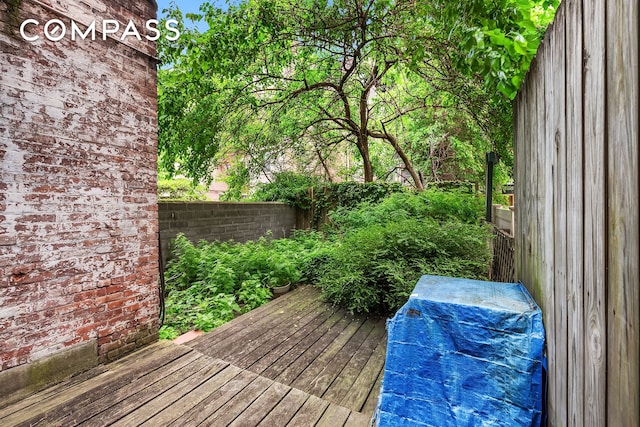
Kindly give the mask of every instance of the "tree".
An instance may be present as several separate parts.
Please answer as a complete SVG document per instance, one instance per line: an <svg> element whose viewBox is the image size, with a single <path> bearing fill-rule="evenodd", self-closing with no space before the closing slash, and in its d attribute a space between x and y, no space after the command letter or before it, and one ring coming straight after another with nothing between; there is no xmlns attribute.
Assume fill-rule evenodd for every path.
<svg viewBox="0 0 640 427"><path fill-rule="evenodd" d="M448 78L440 80L438 88L455 96L492 143L492 148L508 166L512 167L512 101L515 97L534 57L547 27L553 19L560 0L470 0L463 2L455 2L447 0L433 0L422 4L422 12L432 17L432 24L440 38L438 45L440 49L431 53L439 56L440 62L447 70Z"/></svg>
<svg viewBox="0 0 640 427"><path fill-rule="evenodd" d="M377 143L388 147L410 175L416 188L423 188L423 180L412 159L412 146L417 146L411 128L436 109L455 111L457 115L472 118L487 139L499 140L507 157L511 120L506 118L509 101L497 92L510 87L501 76L524 67L516 60L531 58L514 29L529 28L529 20L523 24L521 9L537 3L526 0L494 2L474 0L470 12L456 18L456 13L466 11L448 1L420 2L405 0L248 0L222 11L206 3L201 8L201 18L209 24L209 30L203 33L185 31L179 44L161 45L161 58L173 68L160 70L159 110L161 158L170 170L177 159L190 175L198 178L207 177L209 164L227 148L250 159L255 172L278 156L311 153L331 178L326 162L335 147L351 144L360 156L362 174L366 182L387 174L386 170L376 171L372 151ZM486 20L500 11L501 6L517 11L493 25ZM511 37L516 39L496 63L494 57ZM509 80L515 85L519 80L515 76Z"/></svg>

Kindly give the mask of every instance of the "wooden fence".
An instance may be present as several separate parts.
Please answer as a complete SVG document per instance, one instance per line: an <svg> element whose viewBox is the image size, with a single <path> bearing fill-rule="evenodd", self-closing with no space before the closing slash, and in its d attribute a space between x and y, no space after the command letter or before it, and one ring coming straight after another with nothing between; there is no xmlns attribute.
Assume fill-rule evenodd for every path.
<svg viewBox="0 0 640 427"><path fill-rule="evenodd" d="M562 3L515 102L514 115L516 161L516 275L529 289L542 308L548 340L549 382L549 424L555 426L638 426L640 422L639 374L640 370L640 271L638 103L638 0L568 1Z"/></svg>
<svg viewBox="0 0 640 427"><path fill-rule="evenodd" d="M500 282L505 282L512 283L515 281L514 260L514 240L512 236L495 227L493 232L494 236L492 243L493 258L490 271L490 280Z"/></svg>

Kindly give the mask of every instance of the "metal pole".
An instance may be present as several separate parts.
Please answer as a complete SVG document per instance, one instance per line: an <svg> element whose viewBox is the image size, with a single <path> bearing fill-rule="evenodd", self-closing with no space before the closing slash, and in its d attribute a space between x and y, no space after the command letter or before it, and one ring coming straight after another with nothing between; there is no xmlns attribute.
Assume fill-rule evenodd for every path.
<svg viewBox="0 0 640 427"><path fill-rule="evenodd" d="M494 152L488 152L486 155L487 172L486 187L486 221L490 224L492 221L492 210L493 182L494 166L496 157Z"/></svg>

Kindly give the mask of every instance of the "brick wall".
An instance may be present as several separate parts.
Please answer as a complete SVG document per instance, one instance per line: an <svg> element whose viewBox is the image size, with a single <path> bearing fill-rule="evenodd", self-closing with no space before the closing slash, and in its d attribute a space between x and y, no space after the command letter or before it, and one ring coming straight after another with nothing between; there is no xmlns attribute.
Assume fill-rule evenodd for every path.
<svg viewBox="0 0 640 427"><path fill-rule="evenodd" d="M82 24L104 19L133 20L143 29L145 21L155 17L156 5L153 0L131 2L108 0L86 2L78 0L0 1L0 374L91 341L100 361L111 359L157 338L157 223L156 164L157 148L155 44L145 39L128 41L129 47L115 39L88 41L71 41L69 36L56 43L44 39L28 43L18 34L17 25L32 17L43 23L58 18L70 26L70 18ZM42 26L29 31L42 35Z"/></svg>
<svg viewBox="0 0 640 427"><path fill-rule="evenodd" d="M159 224L163 256L165 262L169 254L169 243L180 231L190 240L195 243L201 240L213 241L217 240L222 241L233 240L239 242L258 239L270 230L275 238L287 237L296 226L296 209L281 203L237 203L215 202L161 202L159 206Z"/></svg>

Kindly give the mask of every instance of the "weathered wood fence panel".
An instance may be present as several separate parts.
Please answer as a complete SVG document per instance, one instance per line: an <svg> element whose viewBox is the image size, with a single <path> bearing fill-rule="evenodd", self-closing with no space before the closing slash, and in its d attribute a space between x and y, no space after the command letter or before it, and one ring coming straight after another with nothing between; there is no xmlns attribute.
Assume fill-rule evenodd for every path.
<svg viewBox="0 0 640 427"><path fill-rule="evenodd" d="M583 141L584 159L582 175L584 179L584 271L583 295L584 300L583 313L585 333L584 340L584 414L585 426L606 426L606 305L606 259L605 216L606 202L603 196L605 189L605 77L605 33L604 28L605 2L589 1L583 3L584 48L583 63Z"/></svg>
<svg viewBox="0 0 640 427"><path fill-rule="evenodd" d="M637 425L640 414L640 402L638 398L638 383L640 366L638 329L640 321L639 233L638 112L638 1L619 1L607 1L607 30L606 34L607 60L607 120L608 163L608 246L607 321L607 401L610 406L606 419L613 425L630 425L628 421L633 416ZM619 402L623 404L620 408L612 409Z"/></svg>
<svg viewBox="0 0 640 427"><path fill-rule="evenodd" d="M640 420L640 230L640 151L639 147L638 0L573 0L562 3L514 104L514 124L516 167L516 277L523 281L543 310L548 340L547 351L549 362L549 426L640 426Z"/></svg>
<svg viewBox="0 0 640 427"><path fill-rule="evenodd" d="M566 114L565 146L566 152L566 179L567 191L566 208L567 244L566 257L567 274L566 278L567 324L567 419L569 425L581 426L585 424L584 409L585 374L568 376L568 373L582 373L585 362L584 340L585 332L584 322L583 271L584 266L583 225L584 210L583 201L584 176L579 175L569 178L569 171L581 171L583 162L582 131L583 106L582 99L583 90L582 71L583 32L582 17L583 10L581 2L575 1L567 4L565 11L565 44L573 48L566 50L566 81L572 84L565 84Z"/></svg>

